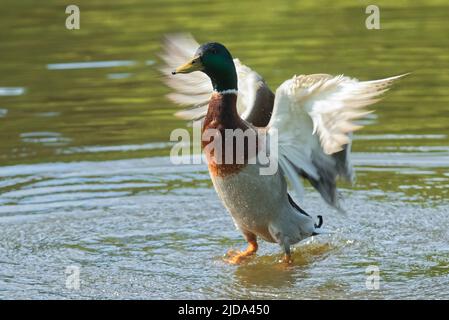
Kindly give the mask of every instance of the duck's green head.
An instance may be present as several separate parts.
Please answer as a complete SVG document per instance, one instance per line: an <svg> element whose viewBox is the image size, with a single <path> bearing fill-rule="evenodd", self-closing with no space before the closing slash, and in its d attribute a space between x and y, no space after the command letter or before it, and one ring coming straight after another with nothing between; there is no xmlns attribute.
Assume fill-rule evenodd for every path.
<svg viewBox="0 0 449 320"><path fill-rule="evenodd" d="M237 91L237 76L235 67L232 56L225 46L219 43L207 43L200 46L192 59L172 72L173 74L182 73L189 73L195 71L201 71L208 75L211 80L214 90L219 92L232 89Z"/></svg>

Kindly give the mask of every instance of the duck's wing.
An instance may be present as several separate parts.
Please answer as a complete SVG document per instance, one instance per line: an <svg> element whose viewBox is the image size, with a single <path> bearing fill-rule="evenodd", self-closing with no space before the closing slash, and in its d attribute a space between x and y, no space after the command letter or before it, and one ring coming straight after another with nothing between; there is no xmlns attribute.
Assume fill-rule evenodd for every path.
<svg viewBox="0 0 449 320"><path fill-rule="evenodd" d="M352 122L371 112L364 108L379 100L380 95L387 91L392 83L404 75L373 81L361 81L340 75L334 76L323 74L296 76L286 81L277 89L273 112L270 123L267 128L270 136L277 134L278 138L278 152L279 166L289 182L295 194L301 198L303 191L301 176L309 180L314 187L318 190L326 201L333 206L339 208L336 190L336 181L339 176L353 182L354 173L349 157L352 137L352 132L362 127Z"/></svg>
<svg viewBox="0 0 449 320"><path fill-rule="evenodd" d="M209 78L204 74L200 72L195 72L187 74L178 74L174 77L171 73L175 68L192 58L197 48L200 46L190 34L165 35L161 57L165 64L160 70L164 76L165 83L174 91L167 95L170 100L180 105L187 106L191 108L177 112L176 116L188 120L199 120L206 115L210 97L213 91ZM262 77L258 73L241 63L239 59L233 59L235 64L238 77L238 90L237 109L242 118L256 126L266 126L270 120L274 99L274 95L267 85Z"/></svg>

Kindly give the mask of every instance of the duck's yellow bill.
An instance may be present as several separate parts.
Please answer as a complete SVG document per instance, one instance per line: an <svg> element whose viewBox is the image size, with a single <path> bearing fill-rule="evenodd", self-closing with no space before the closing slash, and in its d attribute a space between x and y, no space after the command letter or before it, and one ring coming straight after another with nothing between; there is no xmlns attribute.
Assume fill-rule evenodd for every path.
<svg viewBox="0 0 449 320"><path fill-rule="evenodd" d="M194 71L200 71L204 68L203 67L200 57L195 57L183 65L177 68L176 69L176 70L172 72L172 74L183 73L190 73Z"/></svg>

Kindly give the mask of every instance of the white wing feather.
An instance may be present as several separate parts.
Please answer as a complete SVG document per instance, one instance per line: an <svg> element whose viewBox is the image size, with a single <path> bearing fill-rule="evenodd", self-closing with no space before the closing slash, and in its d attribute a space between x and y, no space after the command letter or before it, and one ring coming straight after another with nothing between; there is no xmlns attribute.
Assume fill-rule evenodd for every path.
<svg viewBox="0 0 449 320"><path fill-rule="evenodd" d="M286 81L277 89L272 117L268 126L269 130L277 130L279 141L279 163L281 168L298 196L303 193L300 184L300 176L307 178L322 195L327 202L338 207L336 192L336 180L339 175L349 180L353 180L352 169L349 159L352 132L362 127L352 122L370 112L363 108L377 102L380 95L387 91L391 83L404 75L373 81L360 81L343 76L333 76L321 74L296 76Z"/></svg>

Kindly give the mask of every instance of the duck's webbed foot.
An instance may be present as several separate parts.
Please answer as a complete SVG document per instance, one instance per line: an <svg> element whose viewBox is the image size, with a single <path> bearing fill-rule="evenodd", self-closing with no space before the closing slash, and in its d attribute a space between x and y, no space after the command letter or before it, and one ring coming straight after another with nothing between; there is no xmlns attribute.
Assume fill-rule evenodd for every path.
<svg viewBox="0 0 449 320"><path fill-rule="evenodd" d="M248 243L248 247L243 251L236 251L232 250L228 251L226 260L225 261L231 264L238 264L240 263L247 258L253 255L257 252L258 247L257 240L255 235L250 236L252 237L246 236Z"/></svg>
<svg viewBox="0 0 449 320"><path fill-rule="evenodd" d="M257 242L255 241L251 241L248 245L247 249L243 251L236 251L230 250L228 253L228 257L225 261L231 264L238 264L242 262L246 258L255 254L258 248Z"/></svg>

